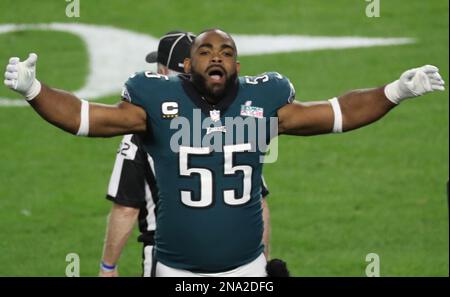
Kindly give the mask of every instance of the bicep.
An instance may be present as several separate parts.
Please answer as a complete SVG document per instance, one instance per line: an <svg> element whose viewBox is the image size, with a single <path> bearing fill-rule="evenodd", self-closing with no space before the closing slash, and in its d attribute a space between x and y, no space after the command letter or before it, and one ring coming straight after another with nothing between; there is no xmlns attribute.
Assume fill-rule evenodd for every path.
<svg viewBox="0 0 450 297"><path fill-rule="evenodd" d="M125 101L122 101L115 105L107 105L95 103L90 103L89 116L90 121L89 136L112 136L136 133L140 133L146 131L146 113L143 108Z"/></svg>
<svg viewBox="0 0 450 297"><path fill-rule="evenodd" d="M328 101L322 101L302 103L295 101L291 104L287 104L278 110L278 118L279 122L278 126L279 130L279 134L297 135L301 135L305 136L329 133L332 131L334 120L334 114L331 105Z"/></svg>

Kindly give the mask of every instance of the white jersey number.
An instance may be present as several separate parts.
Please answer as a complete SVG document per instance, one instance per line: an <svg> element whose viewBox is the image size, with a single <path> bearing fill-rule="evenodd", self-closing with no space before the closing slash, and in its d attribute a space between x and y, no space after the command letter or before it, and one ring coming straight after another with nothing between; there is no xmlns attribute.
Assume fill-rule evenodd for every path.
<svg viewBox="0 0 450 297"><path fill-rule="evenodd" d="M179 163L180 175L188 177L194 174L199 174L201 188L200 200L192 200L192 191L186 190L181 190L181 200L183 204L192 207L209 207L213 202L213 175L212 171L206 168L188 168L189 159L189 155L209 155L211 151L210 147L198 148L180 146L179 157ZM230 145L224 146L224 175L233 175L240 171L244 172L243 183L243 193L242 197L236 197L235 190L224 190L223 194L225 203L232 206L242 205L248 202L251 197L251 188L252 167L248 165L241 165L233 166L233 153L243 152L251 150L251 143L244 143L246 144Z"/></svg>

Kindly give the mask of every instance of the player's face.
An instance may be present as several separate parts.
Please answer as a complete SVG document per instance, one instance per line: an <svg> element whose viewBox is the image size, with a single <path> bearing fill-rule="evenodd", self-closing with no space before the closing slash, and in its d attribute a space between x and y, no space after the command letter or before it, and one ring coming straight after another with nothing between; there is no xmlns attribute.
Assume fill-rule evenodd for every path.
<svg viewBox="0 0 450 297"><path fill-rule="evenodd" d="M221 31L216 30L206 32L200 35L196 38L191 51L191 59L187 61L186 70L191 73L194 84L209 97L216 98L221 98L224 94L228 86L235 81L239 70L239 64L236 59L237 57L236 48L233 40L228 35Z"/></svg>

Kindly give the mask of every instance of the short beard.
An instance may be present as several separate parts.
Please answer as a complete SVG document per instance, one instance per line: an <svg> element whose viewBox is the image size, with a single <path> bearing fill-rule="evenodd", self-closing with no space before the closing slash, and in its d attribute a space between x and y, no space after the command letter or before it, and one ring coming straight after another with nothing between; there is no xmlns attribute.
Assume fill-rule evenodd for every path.
<svg viewBox="0 0 450 297"><path fill-rule="evenodd" d="M238 75L237 72L230 76L226 81L223 89L215 91L208 89L206 83L206 79L202 75L192 69L191 72L192 82L201 95L205 96L208 101L213 104L216 104L224 98L227 94L231 88L233 84L235 84Z"/></svg>

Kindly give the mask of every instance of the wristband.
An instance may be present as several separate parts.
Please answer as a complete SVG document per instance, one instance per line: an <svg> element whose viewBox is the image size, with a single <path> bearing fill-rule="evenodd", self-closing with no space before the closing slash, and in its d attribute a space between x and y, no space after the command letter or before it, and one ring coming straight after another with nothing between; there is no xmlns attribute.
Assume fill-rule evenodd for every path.
<svg viewBox="0 0 450 297"><path fill-rule="evenodd" d="M100 265L100 269L105 272L111 272L115 271L115 270L117 267L117 265L108 265L106 264L102 261Z"/></svg>
<svg viewBox="0 0 450 297"><path fill-rule="evenodd" d="M76 135L79 136L88 136L89 132L89 103L85 100L81 100L80 122L80 124L79 129Z"/></svg>
<svg viewBox="0 0 450 297"><path fill-rule="evenodd" d="M342 133L342 124L343 126L342 114L341 110L340 105L337 98L336 97L334 98L329 100L329 101L331 104L333 110L334 116L334 122L332 132L335 133Z"/></svg>

